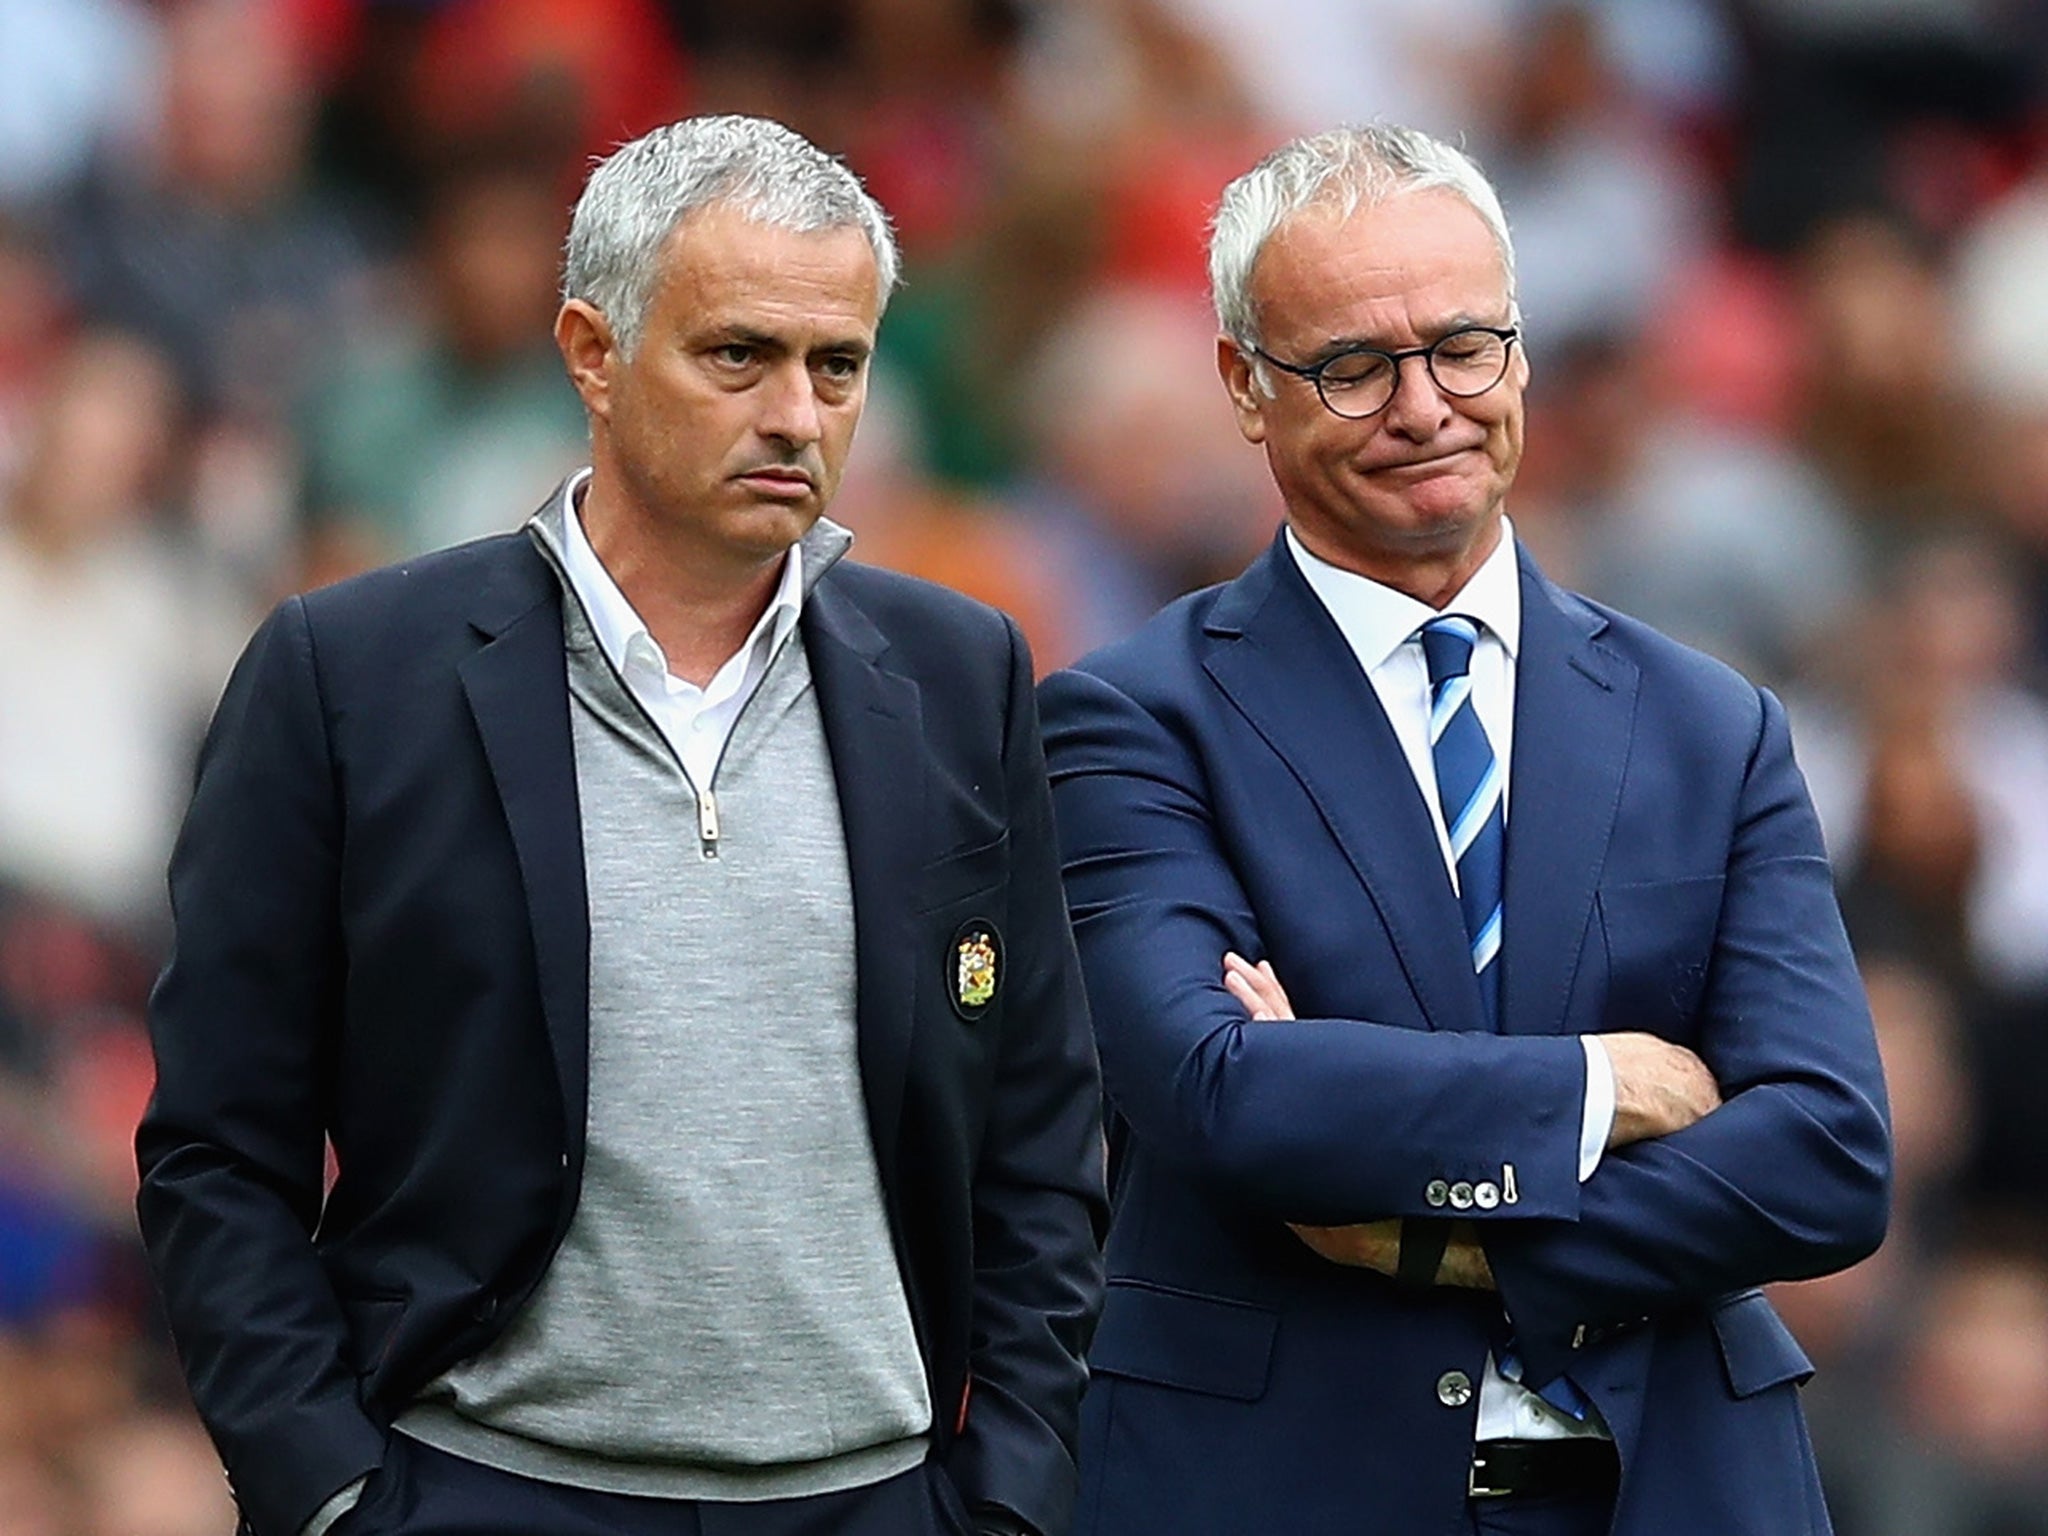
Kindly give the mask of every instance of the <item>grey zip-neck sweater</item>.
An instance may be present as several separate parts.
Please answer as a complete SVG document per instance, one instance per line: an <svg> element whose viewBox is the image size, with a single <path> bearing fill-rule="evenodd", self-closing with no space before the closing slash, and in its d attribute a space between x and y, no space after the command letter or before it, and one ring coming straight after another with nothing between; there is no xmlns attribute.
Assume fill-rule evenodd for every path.
<svg viewBox="0 0 2048 1536"><path fill-rule="evenodd" d="M700 840L699 790L599 649L573 589L565 580L565 636L591 925L588 1150L578 1210L537 1292L492 1348L445 1373L398 1428L441 1449L530 1477L616 1492L686 1498L754 1500L809 1495L879 1481L921 1461L933 1415L873 1155L857 1060L853 907L835 780L800 634L785 642L738 719L714 777L719 836L714 850ZM843 552L851 537L823 522L805 540L807 589ZM535 520L534 536L560 569L560 508Z"/></svg>

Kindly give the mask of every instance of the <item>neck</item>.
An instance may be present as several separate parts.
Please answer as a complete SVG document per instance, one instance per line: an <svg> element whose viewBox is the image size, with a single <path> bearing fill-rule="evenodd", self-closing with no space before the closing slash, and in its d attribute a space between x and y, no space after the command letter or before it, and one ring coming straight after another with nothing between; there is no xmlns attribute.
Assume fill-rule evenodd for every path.
<svg viewBox="0 0 2048 1536"><path fill-rule="evenodd" d="M634 514L592 480L580 504L584 532L595 554L659 645L672 673L701 687L737 652L766 610L780 580L787 550L754 560L736 560L729 551L708 551L697 541L675 534L664 537L651 526L652 520Z"/></svg>
<svg viewBox="0 0 2048 1536"><path fill-rule="evenodd" d="M1454 600L1500 544L1503 521L1495 515L1454 548L1408 549L1359 549L1333 544L1316 531L1290 520L1295 535L1310 552L1326 563L1377 582L1439 611Z"/></svg>

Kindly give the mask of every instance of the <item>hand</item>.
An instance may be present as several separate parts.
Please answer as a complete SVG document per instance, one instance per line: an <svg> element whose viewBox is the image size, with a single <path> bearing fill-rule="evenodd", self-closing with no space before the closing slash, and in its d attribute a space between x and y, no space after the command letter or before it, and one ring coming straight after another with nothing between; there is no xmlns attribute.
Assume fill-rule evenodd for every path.
<svg viewBox="0 0 2048 1536"><path fill-rule="evenodd" d="M1403 1223L1398 1217L1334 1227L1289 1224L1295 1235L1321 1257L1348 1266L1368 1269L1392 1277L1398 1272ZM1487 1290L1496 1288L1487 1258L1469 1223L1460 1221L1454 1227L1433 1281L1437 1285Z"/></svg>
<svg viewBox="0 0 2048 1536"><path fill-rule="evenodd" d="M1719 1107L1722 1101L1718 1086L1704 1062L1691 1050L1648 1033L1624 1032L1599 1036L1611 1062L1615 1080L1615 1113L1607 1144L1610 1149L1683 1130Z"/></svg>
<svg viewBox="0 0 2048 1536"><path fill-rule="evenodd" d="M1300 1240L1325 1259L1348 1266L1369 1269L1391 1277L1397 1272L1402 1222L1397 1217L1341 1226L1289 1225Z"/></svg>
<svg viewBox="0 0 2048 1536"><path fill-rule="evenodd" d="M1252 1020L1291 1020L1295 1018L1289 999L1269 961L1262 960L1255 966L1233 951L1224 955L1223 983L1227 991L1241 1003Z"/></svg>

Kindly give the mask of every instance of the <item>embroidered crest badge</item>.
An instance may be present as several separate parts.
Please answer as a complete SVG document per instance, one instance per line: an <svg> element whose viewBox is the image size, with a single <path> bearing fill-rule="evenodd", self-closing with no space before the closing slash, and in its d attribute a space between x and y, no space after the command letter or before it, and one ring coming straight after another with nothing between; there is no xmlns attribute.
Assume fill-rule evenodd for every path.
<svg viewBox="0 0 2048 1536"><path fill-rule="evenodd" d="M977 1020L995 1000L1000 984L1001 958L1001 938L993 925L984 920L974 919L962 925L956 932L951 949L950 997L956 1012L969 1021Z"/></svg>

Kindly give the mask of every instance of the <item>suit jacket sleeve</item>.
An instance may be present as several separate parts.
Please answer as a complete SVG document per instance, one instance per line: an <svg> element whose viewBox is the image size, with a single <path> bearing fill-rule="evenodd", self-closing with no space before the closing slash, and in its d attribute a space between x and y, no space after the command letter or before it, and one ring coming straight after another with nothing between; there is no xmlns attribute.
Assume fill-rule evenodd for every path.
<svg viewBox="0 0 2048 1536"><path fill-rule="evenodd" d="M291 600L258 631L229 683L202 752L194 797L170 867L175 947L150 1003L158 1085L138 1134L140 1230L198 1408L223 1458L246 1519L261 1536L291 1536L333 1492L381 1461L384 1435L360 1407L342 1310L310 1239L320 1212L332 1051L343 968L336 916L339 845L338 793L328 753L311 632L300 600Z"/></svg>
<svg viewBox="0 0 2048 1536"><path fill-rule="evenodd" d="M1075 1456L1086 1353L1103 1300L1101 1243L1107 1224L1099 1078L1082 982L1062 892L1028 649L1012 623L1005 763L1012 856L1005 1033L972 1188L974 1289L969 1391L948 1469L971 1503L1011 1510L1041 1533L1066 1530L1078 1484Z"/></svg>
<svg viewBox="0 0 2048 1536"><path fill-rule="evenodd" d="M1436 1031L1368 1020L1317 1018L1253 1023L1221 984L1222 955L1231 949L1256 960L1268 952L1212 810L1214 791L1194 726L1163 705L1146 705L1102 677L1071 670L1048 679L1041 693L1066 877L1109 1096L1138 1139L1159 1155L1199 1170L1222 1194L1290 1221L1344 1223L1395 1215L1440 1216L1423 1192L1445 1167L1517 1165L1525 1175L1517 1216L1570 1219L1578 1215L1577 1143L1586 1069L1576 1039ZM1287 848L1251 850L1285 866Z"/></svg>
<svg viewBox="0 0 2048 1536"><path fill-rule="evenodd" d="M1487 1228L1487 1251L1535 1380L1545 1380L1567 1364L1572 1336L1582 1327L1599 1330L1764 1282L1826 1273L1866 1257L1882 1239L1888 1211L1890 1152L1884 1089L1866 1002L1837 908L1818 824L1794 760L1784 710L1767 694L1760 694L1756 736L1741 791L1695 1045L1725 1097L1722 1107L1683 1132L1610 1151L1586 1185L1576 1221L1497 1224Z"/></svg>

